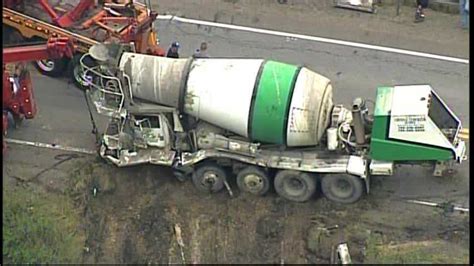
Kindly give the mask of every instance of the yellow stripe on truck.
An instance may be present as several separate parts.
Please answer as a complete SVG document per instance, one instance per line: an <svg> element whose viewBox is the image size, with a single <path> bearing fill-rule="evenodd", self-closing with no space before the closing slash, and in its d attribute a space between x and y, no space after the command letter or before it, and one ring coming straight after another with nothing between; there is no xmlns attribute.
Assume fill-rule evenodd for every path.
<svg viewBox="0 0 474 266"><path fill-rule="evenodd" d="M469 130L468 128L464 128L460 130L458 137L463 140L469 140Z"/></svg>

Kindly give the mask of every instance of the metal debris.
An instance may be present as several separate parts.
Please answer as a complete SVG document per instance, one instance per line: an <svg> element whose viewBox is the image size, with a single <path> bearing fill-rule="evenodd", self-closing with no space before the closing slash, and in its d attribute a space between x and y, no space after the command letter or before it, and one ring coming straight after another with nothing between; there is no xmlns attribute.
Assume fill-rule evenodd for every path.
<svg viewBox="0 0 474 266"><path fill-rule="evenodd" d="M227 181L228 180L224 180L224 184L230 196L231 197L233 197L234 196L230 186Z"/></svg>
<svg viewBox="0 0 474 266"><path fill-rule="evenodd" d="M338 258L341 264L346 265L346 264L350 264L352 263L348 248L347 243L342 243L338 245L337 250Z"/></svg>
<svg viewBox="0 0 474 266"><path fill-rule="evenodd" d="M329 231L336 229L340 228L339 227L337 224L336 225L328 227L319 227L316 229L320 230Z"/></svg>
<svg viewBox="0 0 474 266"><path fill-rule="evenodd" d="M178 245L179 245L181 253L181 256L183 264L186 264L184 253L184 243L182 238L181 229L179 224L175 224L174 229Z"/></svg>
<svg viewBox="0 0 474 266"><path fill-rule="evenodd" d="M327 227L317 227L317 230L321 231L327 236L329 236L330 235L332 230L338 229L340 227L337 225L333 225L335 226Z"/></svg>
<svg viewBox="0 0 474 266"><path fill-rule="evenodd" d="M90 154L92 155L97 154L97 151L85 149L83 148L71 147L55 144L42 143L38 142L21 140L6 138L5 141L10 144L15 144L22 145L33 146L41 148L45 148L75 152L79 153Z"/></svg>
<svg viewBox="0 0 474 266"><path fill-rule="evenodd" d="M451 212L458 211L462 213L469 213L469 209L467 208L455 206L452 202L436 203L423 201L415 200L408 200L407 202L413 203L426 206L435 207L443 209L446 212Z"/></svg>

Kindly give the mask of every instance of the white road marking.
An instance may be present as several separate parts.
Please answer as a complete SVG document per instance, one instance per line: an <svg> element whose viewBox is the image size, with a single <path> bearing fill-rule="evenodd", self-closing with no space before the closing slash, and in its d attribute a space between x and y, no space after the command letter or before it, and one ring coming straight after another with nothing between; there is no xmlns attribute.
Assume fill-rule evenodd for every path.
<svg viewBox="0 0 474 266"><path fill-rule="evenodd" d="M412 56L428 58L464 64L469 64L469 60L467 59L446 56L427 53L413 51L395 48L360 43L340 40L306 35L264 29L220 23L193 19L182 18L177 16L167 15L158 15L157 19L164 20L173 20L185 23L202 25L207 26L225 28L243 31L279 36L288 37L319 42L341 45L360 48L380 51L407 55Z"/></svg>
<svg viewBox="0 0 474 266"><path fill-rule="evenodd" d="M97 154L97 151L84 149L85 148L80 148L64 146L55 144L51 144L36 142L13 139L7 138L5 140L7 143L14 144L32 146L43 148L53 149L74 152L89 154Z"/></svg>

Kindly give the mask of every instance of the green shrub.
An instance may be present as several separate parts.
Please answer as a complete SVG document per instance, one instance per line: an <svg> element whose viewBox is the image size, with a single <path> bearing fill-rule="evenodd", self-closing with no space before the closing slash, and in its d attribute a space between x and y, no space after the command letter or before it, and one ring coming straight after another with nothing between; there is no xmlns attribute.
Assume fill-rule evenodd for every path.
<svg viewBox="0 0 474 266"><path fill-rule="evenodd" d="M19 188L15 189L4 189L3 208L3 256L5 263L64 263L79 262L84 241L79 232L77 232L78 216L74 211L71 203L67 197L60 195L55 195L47 193L41 194L41 196L26 188Z"/></svg>

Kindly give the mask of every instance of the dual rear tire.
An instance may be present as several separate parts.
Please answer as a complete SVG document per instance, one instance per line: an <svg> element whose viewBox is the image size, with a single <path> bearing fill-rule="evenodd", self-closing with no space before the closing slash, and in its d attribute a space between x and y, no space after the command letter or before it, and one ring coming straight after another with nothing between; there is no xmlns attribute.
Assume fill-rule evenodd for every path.
<svg viewBox="0 0 474 266"><path fill-rule="evenodd" d="M347 174L339 174L337 175L328 175L324 176L321 180L321 190L325 197L332 201L340 203L348 204L353 203L359 200L363 195L365 191L364 181L359 177L353 175Z"/></svg>
<svg viewBox="0 0 474 266"><path fill-rule="evenodd" d="M303 202L307 201L315 194L317 186L316 177L310 174L302 172L289 170L280 171L276 174L274 184L276 192L282 197L291 201L298 202Z"/></svg>
<svg viewBox="0 0 474 266"><path fill-rule="evenodd" d="M275 180L275 190L280 196L291 201L298 202L305 202L311 199L315 195L317 188L317 177L313 174L295 171L284 170L277 173ZM333 202L347 204L354 203L362 197L365 189L363 180L359 177L347 174L332 174L321 177L321 190L324 196Z"/></svg>
<svg viewBox="0 0 474 266"><path fill-rule="evenodd" d="M228 177L226 171L221 167L216 164L210 163L198 167L191 177L194 185L199 191L207 193L216 193L222 190ZM237 176L237 185L242 192L260 196L262 196L267 193L270 187L270 181L267 173L263 170L257 167L249 166L240 171Z"/></svg>

